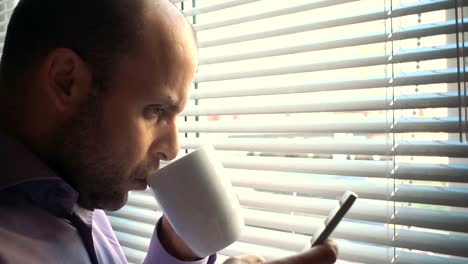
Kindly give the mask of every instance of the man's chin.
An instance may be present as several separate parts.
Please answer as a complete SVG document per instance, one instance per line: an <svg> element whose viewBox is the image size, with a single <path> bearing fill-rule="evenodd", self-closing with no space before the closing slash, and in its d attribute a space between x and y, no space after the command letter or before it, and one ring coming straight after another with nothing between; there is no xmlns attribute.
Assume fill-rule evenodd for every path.
<svg viewBox="0 0 468 264"><path fill-rule="evenodd" d="M127 203L128 199L128 192L123 195L122 199L117 200L113 201L111 201L107 207L108 208L104 208L104 210L111 211L116 211L122 208Z"/></svg>
<svg viewBox="0 0 468 264"><path fill-rule="evenodd" d="M116 211L122 208L126 203L128 199L128 192L126 192L118 195L114 195L111 197L107 197L104 199L102 199L95 204L94 209L100 209L108 211Z"/></svg>
<svg viewBox="0 0 468 264"><path fill-rule="evenodd" d="M146 190L147 186L147 182L146 179L135 179L132 183L131 190L137 190L142 191Z"/></svg>

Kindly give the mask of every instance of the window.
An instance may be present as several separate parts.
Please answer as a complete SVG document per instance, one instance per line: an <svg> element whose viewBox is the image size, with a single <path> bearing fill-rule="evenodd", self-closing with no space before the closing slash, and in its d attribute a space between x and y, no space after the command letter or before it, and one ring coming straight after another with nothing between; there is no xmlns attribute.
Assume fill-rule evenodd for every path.
<svg viewBox="0 0 468 264"><path fill-rule="evenodd" d="M14 0L0 0L0 50L3 50L3 45L6 31L9 19L13 10L16 5L16 1Z"/></svg>
<svg viewBox="0 0 468 264"><path fill-rule="evenodd" d="M340 244L340 262L375 263L468 263L468 162L466 95L466 45L464 33L468 28L462 7L467 1L420 0L350 1L204 0L174 1L198 31L200 64L189 106L180 118L179 128L182 145L181 156L206 142L213 144L220 154L243 205L247 229L241 240L220 252L220 263L227 257L256 251L270 259L298 252L321 223L344 191L349 189L358 193L361 197L333 235ZM149 192L135 192L130 195L128 205L119 211L110 214L110 218L130 262L138 263L143 259L156 221L161 214Z"/></svg>

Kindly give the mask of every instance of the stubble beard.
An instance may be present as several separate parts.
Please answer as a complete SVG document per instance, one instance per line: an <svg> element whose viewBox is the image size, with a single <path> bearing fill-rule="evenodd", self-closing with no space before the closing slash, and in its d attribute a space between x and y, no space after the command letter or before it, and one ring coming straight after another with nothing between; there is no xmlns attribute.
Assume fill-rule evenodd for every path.
<svg viewBox="0 0 468 264"><path fill-rule="evenodd" d="M116 210L120 209L126 203L128 196L128 191L126 188L126 167L125 160L120 157L112 156L116 153L122 153L122 151L114 151L120 146L110 143L107 131L102 127L102 112L99 106L101 102L96 98L90 98L80 107L80 111L72 118L63 124L57 131L55 138L53 155L49 163L53 170L76 190L79 194L78 203L81 207L91 210L95 209Z"/></svg>

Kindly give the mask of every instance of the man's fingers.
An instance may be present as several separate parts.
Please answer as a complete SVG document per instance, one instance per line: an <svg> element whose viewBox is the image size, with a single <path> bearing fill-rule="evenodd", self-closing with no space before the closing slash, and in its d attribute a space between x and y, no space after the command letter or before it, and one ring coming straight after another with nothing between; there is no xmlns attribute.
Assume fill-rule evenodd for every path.
<svg viewBox="0 0 468 264"><path fill-rule="evenodd" d="M264 257L260 255L249 255L245 256L242 256L240 257L247 261L246 263L262 263L266 261Z"/></svg>
<svg viewBox="0 0 468 264"><path fill-rule="evenodd" d="M335 263L338 255L338 248L336 243L332 240L327 240L322 244L314 247L310 249L295 255L290 256L286 258L276 260L267 262L264 264L312 264L310 263L317 264L330 264Z"/></svg>
<svg viewBox="0 0 468 264"><path fill-rule="evenodd" d="M223 264L249 264L262 263L266 261L262 256L258 255L245 255L243 256L239 256L230 258L226 260Z"/></svg>
<svg viewBox="0 0 468 264"><path fill-rule="evenodd" d="M253 261L253 263L262 263L266 261L266 260L263 256L259 255L255 255L257 254L253 255L246 256L248 260Z"/></svg>
<svg viewBox="0 0 468 264"><path fill-rule="evenodd" d="M291 264L314 263L321 263L326 264L330 263L335 263L338 256L338 247L336 243L332 240L326 240L323 244L316 246L301 254L296 256L297 262L291 262Z"/></svg>
<svg viewBox="0 0 468 264"><path fill-rule="evenodd" d="M337 256L338 256L339 251L338 250L338 245L335 240L330 239L328 239L322 244L327 245L333 250L333 251L336 257Z"/></svg>
<svg viewBox="0 0 468 264"><path fill-rule="evenodd" d="M292 256L285 258L267 262L265 260L262 256L256 255L249 255L230 258L222 264L250 264L254 263L277 264L312 264L310 263L319 264L330 264L335 263L338 256L338 247L335 241L328 239L322 244L314 247L308 250Z"/></svg>

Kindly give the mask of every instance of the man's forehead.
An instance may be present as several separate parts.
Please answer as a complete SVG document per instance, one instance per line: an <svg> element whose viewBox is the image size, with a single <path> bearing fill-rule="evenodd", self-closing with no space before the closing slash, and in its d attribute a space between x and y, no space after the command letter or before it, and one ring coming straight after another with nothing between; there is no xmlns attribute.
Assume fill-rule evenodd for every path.
<svg viewBox="0 0 468 264"><path fill-rule="evenodd" d="M141 45L138 53L133 62L139 65L139 70L133 71L141 83L147 100L159 101L172 110L179 112L184 108L188 100L190 87L197 64L197 49L194 42L192 29L189 23L176 7L171 3L165 0L158 0L159 4L148 7L153 9L146 12L145 24L143 30Z"/></svg>

